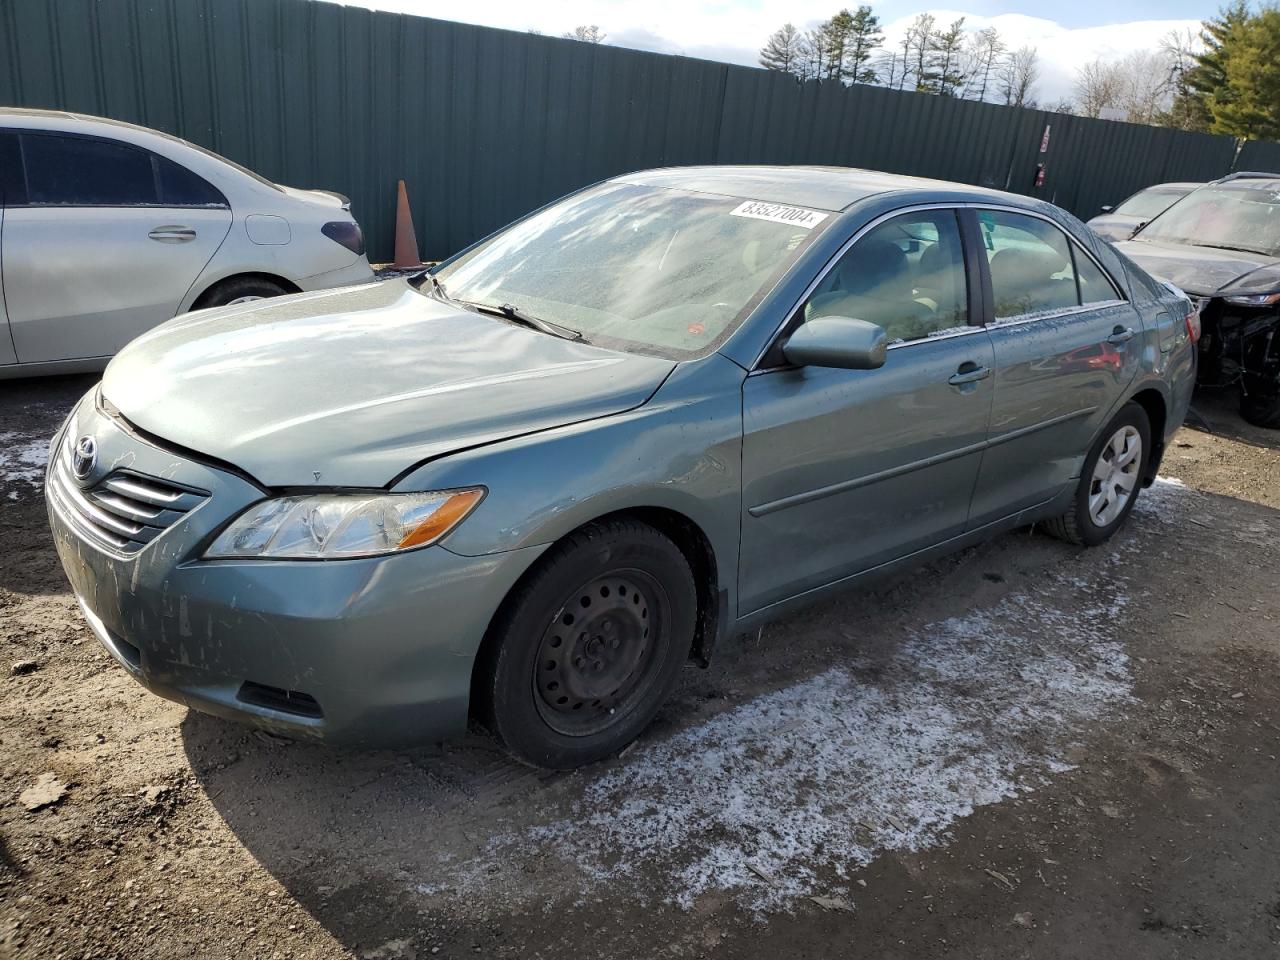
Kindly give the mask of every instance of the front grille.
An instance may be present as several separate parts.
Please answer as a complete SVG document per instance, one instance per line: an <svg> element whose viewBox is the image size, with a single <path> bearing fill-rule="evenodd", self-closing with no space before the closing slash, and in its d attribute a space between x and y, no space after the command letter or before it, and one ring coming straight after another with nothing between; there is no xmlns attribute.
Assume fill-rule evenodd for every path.
<svg viewBox="0 0 1280 960"><path fill-rule="evenodd" d="M72 441L64 442L49 473L47 491L53 505L62 517L92 542L123 554L135 553L208 497L206 492L178 485L168 481L122 469L113 471L91 488L81 488L74 478L71 467Z"/></svg>

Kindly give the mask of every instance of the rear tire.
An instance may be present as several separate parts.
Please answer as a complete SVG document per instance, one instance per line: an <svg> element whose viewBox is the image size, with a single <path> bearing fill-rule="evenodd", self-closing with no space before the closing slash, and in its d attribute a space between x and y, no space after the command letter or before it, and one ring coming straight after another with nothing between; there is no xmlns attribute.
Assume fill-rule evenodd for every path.
<svg viewBox="0 0 1280 960"><path fill-rule="evenodd" d="M1241 395L1240 408L1241 417L1251 424L1268 429L1280 429L1280 394L1261 392L1254 390Z"/></svg>
<svg viewBox="0 0 1280 960"><path fill-rule="evenodd" d="M193 309L201 309L225 306L280 296L292 292L280 283L261 277L234 277L217 284L200 297Z"/></svg>
<svg viewBox="0 0 1280 960"><path fill-rule="evenodd" d="M1046 531L1060 539L1077 545L1094 546L1105 542L1124 524L1139 494L1152 448L1149 419L1144 409L1136 402L1128 402L1100 433L1086 457L1071 508L1062 515L1045 523Z"/></svg>
<svg viewBox="0 0 1280 960"><path fill-rule="evenodd" d="M635 520L614 520L590 524L554 545L504 603L485 643L487 655L477 671L483 685L478 691L488 727L514 756L531 765L552 769L570 769L614 754L641 733L665 700L691 648L697 616L696 590L689 564L679 548L661 532Z"/></svg>

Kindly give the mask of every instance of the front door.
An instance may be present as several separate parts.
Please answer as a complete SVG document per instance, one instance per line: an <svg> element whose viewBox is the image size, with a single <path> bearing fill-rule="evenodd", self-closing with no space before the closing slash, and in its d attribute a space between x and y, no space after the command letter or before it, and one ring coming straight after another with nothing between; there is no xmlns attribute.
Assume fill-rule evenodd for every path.
<svg viewBox="0 0 1280 960"><path fill-rule="evenodd" d="M23 196L7 205L0 254L4 270L4 297L17 358L21 363L112 355L139 334L174 316L190 287L228 233L232 214L220 194L206 195L204 204L189 201L200 196L203 182L176 164L133 146L99 138L23 132L19 138L24 171Z"/></svg>
<svg viewBox="0 0 1280 960"><path fill-rule="evenodd" d="M963 531L986 437L993 392L993 349L987 331L971 325L963 249L955 211L937 209L903 214L878 225L857 241L822 279L802 309L804 319L826 315L854 317L883 325L891 341L884 366L873 371L781 366L754 371L744 382L743 502L739 592L742 615L954 537Z"/></svg>
<svg viewBox="0 0 1280 960"><path fill-rule="evenodd" d="M975 527L1049 500L1077 477L1088 449L1138 371L1141 317L1098 263L1051 221L1027 214L989 210L976 211L989 269L994 316L988 327L994 345L996 370L989 450L985 453L971 511L970 525Z"/></svg>

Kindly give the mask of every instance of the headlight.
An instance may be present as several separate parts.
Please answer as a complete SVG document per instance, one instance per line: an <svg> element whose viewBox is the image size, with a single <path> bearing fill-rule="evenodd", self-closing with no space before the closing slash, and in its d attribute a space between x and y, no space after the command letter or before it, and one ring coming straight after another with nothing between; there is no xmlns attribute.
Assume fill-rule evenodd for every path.
<svg viewBox="0 0 1280 960"><path fill-rule="evenodd" d="M451 491L395 494L332 494L285 497L263 501L249 508L232 522L205 552L205 558L329 559L374 556L432 544L461 522L484 497L483 487Z"/></svg>
<svg viewBox="0 0 1280 960"><path fill-rule="evenodd" d="M1259 307L1272 305L1280 301L1280 266L1270 265L1253 270L1219 289L1216 293L1227 302L1237 305Z"/></svg>
<svg viewBox="0 0 1280 960"><path fill-rule="evenodd" d="M1280 293L1272 293L1268 294L1256 294L1229 296L1223 298L1228 303L1236 305L1261 307L1272 305L1280 301Z"/></svg>

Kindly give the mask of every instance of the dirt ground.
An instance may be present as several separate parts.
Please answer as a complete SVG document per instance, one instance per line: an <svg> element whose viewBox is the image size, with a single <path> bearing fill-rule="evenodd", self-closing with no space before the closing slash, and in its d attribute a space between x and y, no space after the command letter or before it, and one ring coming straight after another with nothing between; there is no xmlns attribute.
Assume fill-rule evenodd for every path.
<svg viewBox="0 0 1280 960"><path fill-rule="evenodd" d="M505 760L485 737L408 753L354 754L276 740L149 696L106 655L83 625L51 547L39 486L42 444L90 379L0 385L0 957L245 958L603 957L1150 958L1280 957L1280 436L1243 425L1229 395L1202 393L1156 484L1111 545L1079 551L1028 530L1016 532L868 592L855 593L727 644L709 670L690 668L653 729L623 756L573 775L541 775Z"/></svg>

